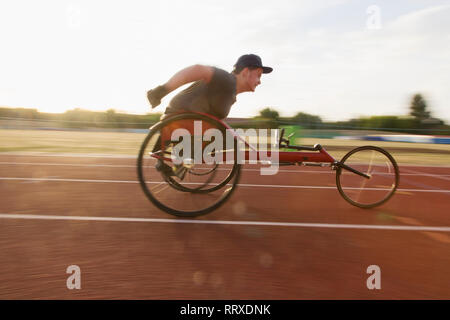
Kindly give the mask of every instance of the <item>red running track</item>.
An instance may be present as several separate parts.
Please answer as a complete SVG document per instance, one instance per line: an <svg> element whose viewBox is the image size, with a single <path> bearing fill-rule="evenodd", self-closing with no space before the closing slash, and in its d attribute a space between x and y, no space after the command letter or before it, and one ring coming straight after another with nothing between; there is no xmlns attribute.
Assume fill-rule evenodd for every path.
<svg viewBox="0 0 450 320"><path fill-rule="evenodd" d="M1 155L0 160L0 260L0 298L7 299L327 299L450 299L450 259L448 253L450 242L450 167L401 166L401 182L398 193L386 204L376 209L365 210L354 207L343 200L335 187L335 175L328 168L282 167L276 176L261 176L256 166L245 166L238 189L224 206L208 215L187 221L173 217L155 208L145 197L137 181L134 158L35 156ZM81 290L68 290L66 268L77 264L81 270ZM381 290L367 289L367 267L378 265L381 271Z"/></svg>

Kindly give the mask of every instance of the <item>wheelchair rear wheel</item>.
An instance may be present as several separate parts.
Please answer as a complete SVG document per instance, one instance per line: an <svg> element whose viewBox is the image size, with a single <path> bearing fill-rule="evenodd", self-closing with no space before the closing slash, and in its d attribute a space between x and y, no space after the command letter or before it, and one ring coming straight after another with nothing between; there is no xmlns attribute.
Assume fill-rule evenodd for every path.
<svg viewBox="0 0 450 320"><path fill-rule="evenodd" d="M142 144L137 161L137 171L140 184L147 198L160 209L172 215L184 217L193 217L206 214L216 209L226 202L236 187L240 176L240 166L237 162L237 142L227 130L224 124L217 120L208 116L194 113L184 113L168 117L151 127L150 131Z"/></svg>

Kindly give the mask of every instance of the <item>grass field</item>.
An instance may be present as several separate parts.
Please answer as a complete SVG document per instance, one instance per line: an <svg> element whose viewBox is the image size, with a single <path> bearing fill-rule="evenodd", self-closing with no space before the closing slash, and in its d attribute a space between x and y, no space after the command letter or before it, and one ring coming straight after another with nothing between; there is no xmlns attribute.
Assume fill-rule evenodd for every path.
<svg viewBox="0 0 450 320"><path fill-rule="evenodd" d="M108 154L125 154L130 155L137 154L141 143L145 137L145 134L133 133L109 132L71 131L23 130L0 130L0 152L28 152L85 153Z"/></svg>
<svg viewBox="0 0 450 320"><path fill-rule="evenodd" d="M62 153L120 155L137 155L145 134L141 133L131 133L109 132L30 130L8 130L2 129L0 133L0 153ZM375 145L386 149L391 152L399 163L418 163L440 165L450 165L450 145L368 141L305 138L296 140L295 143L310 146L319 143L327 149L334 158L339 159L348 151L354 147L365 145Z"/></svg>

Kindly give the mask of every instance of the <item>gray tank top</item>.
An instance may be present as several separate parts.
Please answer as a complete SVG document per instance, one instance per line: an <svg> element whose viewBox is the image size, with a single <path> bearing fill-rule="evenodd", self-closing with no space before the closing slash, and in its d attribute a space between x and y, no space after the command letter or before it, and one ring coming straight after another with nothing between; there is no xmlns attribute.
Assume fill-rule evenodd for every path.
<svg viewBox="0 0 450 320"><path fill-rule="evenodd" d="M166 114L182 111L194 111L201 112L213 115L219 119L223 119L227 117L230 111L231 106L236 102L236 78L233 74L221 69L215 67L211 81L207 83L202 80L195 82L190 86L173 97L165 111Z"/></svg>

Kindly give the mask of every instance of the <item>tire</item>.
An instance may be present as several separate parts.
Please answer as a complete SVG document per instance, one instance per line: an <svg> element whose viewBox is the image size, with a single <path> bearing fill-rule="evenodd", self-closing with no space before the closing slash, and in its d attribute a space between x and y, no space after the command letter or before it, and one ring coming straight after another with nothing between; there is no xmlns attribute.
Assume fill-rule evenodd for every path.
<svg viewBox="0 0 450 320"><path fill-rule="evenodd" d="M149 152L154 152L153 147L161 141L162 133L167 129L182 123L190 123L194 121L201 121L202 125L206 125L219 130L223 133L226 133L226 127L219 121L205 115L193 113L184 113L168 117L151 127L149 132L141 146L137 161L137 172L140 185L146 196L156 207L172 215L183 217L195 217L209 213L218 208L226 202L234 191L239 180L241 165L237 163L237 142L234 138L233 146L234 160L231 165L224 164L225 170L218 172L218 164L213 166L205 175L198 174L198 170L192 175L193 179L206 179L206 181L190 183L186 184L184 180L161 171L155 170L155 165L157 161ZM154 183L159 188L160 184L164 187L157 190L154 189ZM199 204L199 207L194 207L193 203ZM165 161L169 166L174 164L166 161ZM164 146L166 142L163 140L162 145ZM211 186L213 178L215 180ZM164 150L163 146L160 150Z"/></svg>
<svg viewBox="0 0 450 320"><path fill-rule="evenodd" d="M362 208L373 208L381 205L390 199L394 194L398 186L400 177L398 165L393 157L385 150L381 148L373 146L363 146L354 149L347 153L337 165L336 180L337 187L340 194L346 201L355 206ZM370 180L362 177L342 167L343 164L370 175Z"/></svg>

